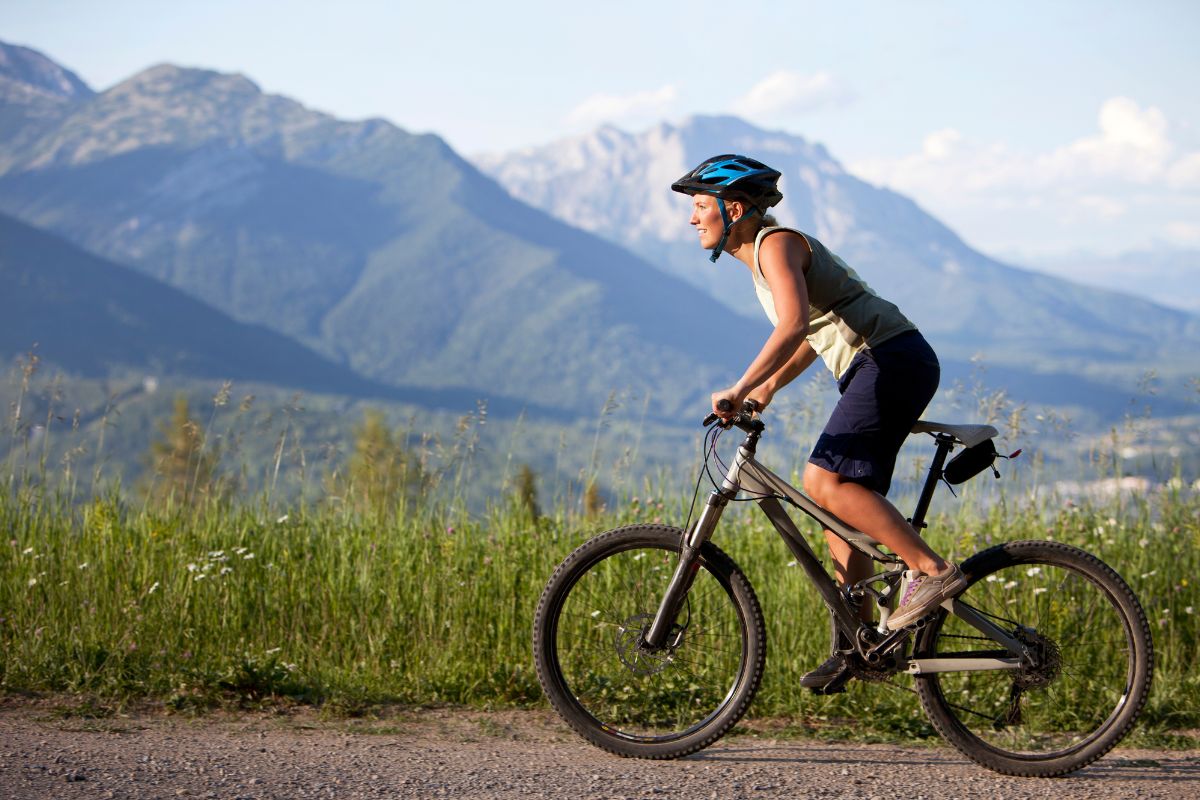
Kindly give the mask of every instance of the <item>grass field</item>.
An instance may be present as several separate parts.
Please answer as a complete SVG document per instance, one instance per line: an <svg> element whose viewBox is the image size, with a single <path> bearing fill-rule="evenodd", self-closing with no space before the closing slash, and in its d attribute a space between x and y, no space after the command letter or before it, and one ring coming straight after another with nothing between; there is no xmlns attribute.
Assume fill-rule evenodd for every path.
<svg viewBox="0 0 1200 800"><path fill-rule="evenodd" d="M542 702L529 655L532 613L544 582L558 561L596 530L636 521L677 522L687 515L684 497L629 499L599 519L559 514L535 520L516 502L503 503L482 514L453 513L441 504L401 506L367 513L324 507L267 512L252 505L213 504L170 510L147 509L110 496L73 507L28 487L0 493L0 523L6 533L0 552L0 688L7 692L69 692L110 702L150 697L178 709L199 709L219 704L308 703L354 715L388 703L518 706ZM1048 537L1085 547L1118 569L1136 590L1153 625L1157 654L1156 682L1141 728L1153 734L1200 727L1196 577L1200 572L1200 499L1188 489L1168 490L1101 505L993 503L987 513L965 511L934 520L930 537L937 548L959 559L996 541ZM751 713L829 724L866 710L881 720L871 730L889 737L930 734L913 695L887 685L856 685L847 695L821 699L801 690L796 680L827 654L827 623L815 594L761 515L748 509L727 516L717 539L754 581L768 619L768 673Z"/></svg>

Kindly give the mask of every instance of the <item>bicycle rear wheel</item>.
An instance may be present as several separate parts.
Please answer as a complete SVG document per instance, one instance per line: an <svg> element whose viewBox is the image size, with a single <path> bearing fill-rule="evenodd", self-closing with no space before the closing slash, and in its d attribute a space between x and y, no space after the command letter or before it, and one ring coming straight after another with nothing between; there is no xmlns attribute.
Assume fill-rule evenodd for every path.
<svg viewBox="0 0 1200 800"><path fill-rule="evenodd" d="M1153 651L1149 625L1135 596L1118 574L1094 556L1076 548L1053 542L1024 541L1003 544L973 556L961 566L970 583L958 600L974 608L1030 647L1035 662L1016 670L938 673L918 676L917 692L932 723L959 751L981 765L1005 774L1050 777L1074 771L1101 757L1128 733L1146 699L1152 679ZM939 611L930 624L919 631L914 649L916 657L1007 655L998 644L944 609Z"/></svg>
<svg viewBox="0 0 1200 800"><path fill-rule="evenodd" d="M597 746L620 755L647 758L676 758L703 748L722 736L743 715L759 685L765 661L765 631L761 609L750 585L733 561L710 542L702 546L695 579L665 648L651 649L643 642L678 560L683 531L660 526L633 526L602 533L575 550L554 572L541 597L534 621L534 653L539 679L551 704L578 733Z"/></svg>

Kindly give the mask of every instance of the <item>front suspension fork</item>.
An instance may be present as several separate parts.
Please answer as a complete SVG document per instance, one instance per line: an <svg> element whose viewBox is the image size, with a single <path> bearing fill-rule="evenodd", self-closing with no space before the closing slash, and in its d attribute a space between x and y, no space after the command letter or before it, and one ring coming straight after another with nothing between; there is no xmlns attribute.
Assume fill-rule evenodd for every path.
<svg viewBox="0 0 1200 800"><path fill-rule="evenodd" d="M644 638L647 646L652 649L659 649L666 646L671 629L683 607L689 591L700 568L700 552L703 544L709 540L728 502L728 498L720 492L714 491L710 496L695 526L684 534L677 566L653 620Z"/></svg>

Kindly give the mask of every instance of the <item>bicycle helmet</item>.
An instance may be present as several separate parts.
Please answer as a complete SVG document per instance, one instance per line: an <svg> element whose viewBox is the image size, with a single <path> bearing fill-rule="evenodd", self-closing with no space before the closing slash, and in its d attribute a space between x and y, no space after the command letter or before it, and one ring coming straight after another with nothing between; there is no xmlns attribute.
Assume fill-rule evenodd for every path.
<svg viewBox="0 0 1200 800"><path fill-rule="evenodd" d="M778 203L783 198L777 187L781 173L752 158L734 154L712 156L671 185L672 190L689 195L701 193L716 196L724 227L722 237L710 256L710 260L715 262L723 250L733 223L729 218L725 205L725 199L735 196L748 198L751 206L749 214L763 214L766 209Z"/></svg>

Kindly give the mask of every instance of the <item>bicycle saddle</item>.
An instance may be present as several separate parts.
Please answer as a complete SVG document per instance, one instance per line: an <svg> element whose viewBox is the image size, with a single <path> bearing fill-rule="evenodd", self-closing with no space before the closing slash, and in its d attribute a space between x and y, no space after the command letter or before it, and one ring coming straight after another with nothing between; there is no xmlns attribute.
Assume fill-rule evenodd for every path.
<svg viewBox="0 0 1200 800"><path fill-rule="evenodd" d="M998 436L998 431L991 425L968 424L956 425L922 420L917 422L912 429L911 433L946 433L952 436L959 442L968 447L972 447Z"/></svg>

